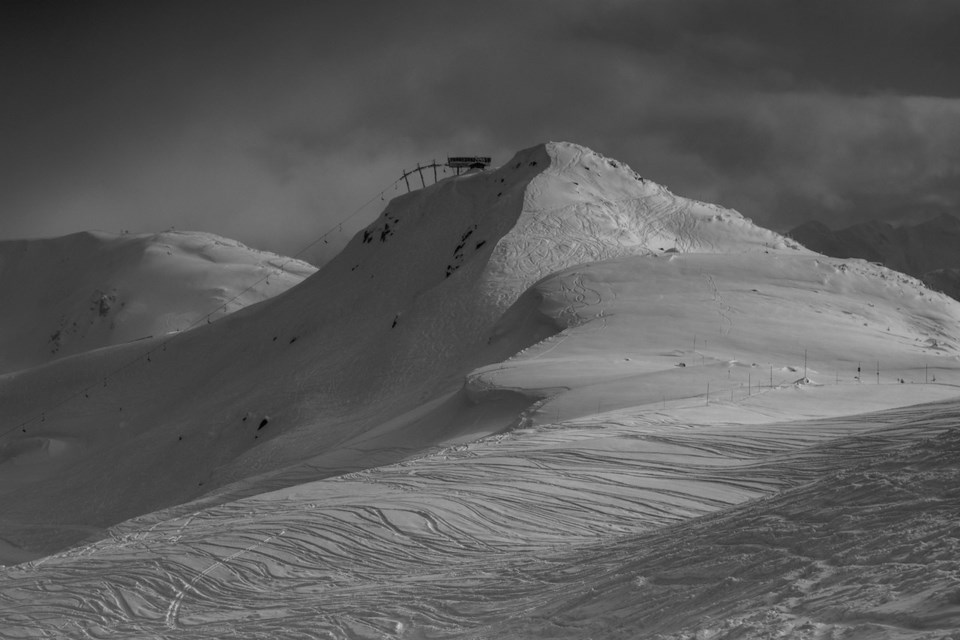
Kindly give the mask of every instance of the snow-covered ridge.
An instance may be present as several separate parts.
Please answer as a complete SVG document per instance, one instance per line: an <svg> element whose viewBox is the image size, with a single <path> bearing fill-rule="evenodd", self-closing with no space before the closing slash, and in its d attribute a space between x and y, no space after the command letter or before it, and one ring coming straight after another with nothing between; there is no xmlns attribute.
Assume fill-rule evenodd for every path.
<svg viewBox="0 0 960 640"><path fill-rule="evenodd" d="M628 166L579 145L555 141L544 146L550 165L531 181L525 195L523 213L508 234L501 239L487 269L491 293L503 303L512 303L520 293L540 278L570 266L624 256L675 252L688 253L732 253L780 250L807 251L794 241L755 225L736 211L674 195L665 187L643 178Z"/></svg>
<svg viewBox="0 0 960 640"><path fill-rule="evenodd" d="M605 303L570 284L573 305L556 298L545 311L527 301L511 309L529 287L548 274L595 261L700 251L720 255L770 257L779 255L815 257L731 211L678 197L619 163L570 143L551 143L524 150L498 169L451 178L395 199L323 269L280 295L168 340L154 338L23 372L0 387L10 429L2 443L0 473L13 477L27 463L38 480L28 493L10 484L0 492L11 522L41 517L78 525L72 528L14 529L14 543L54 549L84 527L103 527L139 513L180 503L223 487L242 494L403 459L439 443L498 431L514 425L531 394L501 376L485 390L475 380L463 390L464 378L475 368L498 363L579 321L563 309L592 304L602 316ZM97 497L79 499L63 486L96 485ZM105 472L99 461L104 446L123 462ZM695 292L710 284L700 276L690 281ZM152 481L130 484L131 472ZM548 308L559 303L561 314L554 318ZM687 324L702 313L695 305ZM542 390L541 379L524 383Z"/></svg>
<svg viewBox="0 0 960 640"><path fill-rule="evenodd" d="M552 143L524 150L497 170L466 174L397 198L325 268L280 295L174 337L94 351L0 379L5 430L0 445L0 555L32 562L0 571L0 627L17 633L109 637L654 637L764 637L763 625L810 639L893 629L885 638L919 638L960 625L950 581L959 549L953 530L960 303L926 290L916 280L867 263L832 259L804 250L731 211L675 196L622 165L574 144ZM856 589L863 568L858 546L910 540L910 553L874 554L881 589ZM924 440L942 435L940 459Z"/></svg>
<svg viewBox="0 0 960 640"><path fill-rule="evenodd" d="M84 232L51 239L0 241L0 336L0 373L22 369L89 350L186 329L207 315L214 319L292 287L316 270L310 264L249 248L236 241L203 232L168 231L154 234L113 234L102 232Z"/></svg>

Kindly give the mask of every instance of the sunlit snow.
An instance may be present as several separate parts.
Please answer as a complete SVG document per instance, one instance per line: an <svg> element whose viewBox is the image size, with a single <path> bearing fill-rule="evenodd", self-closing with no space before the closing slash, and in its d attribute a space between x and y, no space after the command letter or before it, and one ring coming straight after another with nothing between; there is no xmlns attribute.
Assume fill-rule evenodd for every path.
<svg viewBox="0 0 960 640"><path fill-rule="evenodd" d="M330 263L296 287L192 330L88 352L0 378L5 430L0 437L0 542L0 633L5 637L456 638L948 638L960 628L960 362L960 304L910 277L863 261L828 258L753 224L734 211L678 197L619 163L576 145L553 142L522 151L498 169L454 177L396 199Z"/></svg>

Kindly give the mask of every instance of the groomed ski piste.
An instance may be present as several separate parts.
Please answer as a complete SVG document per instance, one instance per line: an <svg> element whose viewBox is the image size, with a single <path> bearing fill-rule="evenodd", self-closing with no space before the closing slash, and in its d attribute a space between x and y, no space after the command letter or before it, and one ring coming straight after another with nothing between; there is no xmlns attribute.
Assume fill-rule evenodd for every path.
<svg viewBox="0 0 960 640"><path fill-rule="evenodd" d="M0 633L3 637L188 638L949 638L960 634L960 303L925 288L915 279L864 261L827 258L753 224L734 211L678 197L623 165L575 144L551 143L524 150L498 169L461 175L397 198L328 265L288 291L166 340L156 338L92 351L0 377L3 434L0 441L0 531L7 567L0 571Z"/></svg>

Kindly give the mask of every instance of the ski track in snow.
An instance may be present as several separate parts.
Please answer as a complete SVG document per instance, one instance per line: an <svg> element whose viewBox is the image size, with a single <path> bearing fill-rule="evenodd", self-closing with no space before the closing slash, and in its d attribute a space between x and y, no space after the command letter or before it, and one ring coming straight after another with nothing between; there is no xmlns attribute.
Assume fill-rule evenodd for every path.
<svg viewBox="0 0 960 640"><path fill-rule="evenodd" d="M878 345L903 370L924 380L925 337L938 358L954 349L942 307L917 305L897 316L912 281L864 263L826 262L720 208L675 196L580 148L560 145L550 167L528 183L521 220L492 248L488 263L471 264L460 252L470 234L448 210L429 224L448 224L461 243L441 280L448 286L432 307L423 301L439 289L416 289L416 301L393 299L381 310L376 290L356 283L402 269L358 242L357 262L342 265L358 295L345 299L375 310L332 338L359 341L376 321L393 333L376 334L361 366L337 369L313 404L301 401L283 417L298 426L283 445L294 451L318 445L327 419L342 419L351 406L373 431L335 434L350 462L309 458L298 467L283 467L281 446L250 449L237 478L262 469L277 474L255 486L264 493L209 506L191 502L122 522L96 541L0 571L0 637L161 638L586 638L735 639L769 637L935 639L960 626L959 436L960 400L826 419L796 420L819 401L831 408L876 404L881 394L905 401L947 396L948 385L844 386L813 392L795 367L804 345L782 344L816 334L796 322L826 312L836 335L852 337L819 360L850 368ZM500 315L536 281L562 270L539 288L542 315L565 328L469 378L479 396L530 391L530 407L468 444L416 432L416 417L392 415L390 406L431 415L436 406L392 402L394 397L421 396L415 378L461 354L463 327L486 327L481 320L456 325L460 313ZM282 384L269 388L278 409L311 391L336 349L319 343L301 358L287 357ZM256 341L310 345L307 320L288 327L285 319ZM493 307L480 309L450 292L481 271ZM661 404L649 373L679 395ZM759 376L769 366L769 387L752 394L752 370ZM620 395L618 409L600 412L603 391ZM720 382L731 403L711 400L709 381ZM791 249L757 262L742 255L768 250ZM404 351L390 351L385 345L408 332ZM821 306L809 302L823 286L833 296ZM397 425L412 428L393 439L376 440ZM464 176L464 189L487 178ZM673 259L673 252L715 254ZM618 169L598 177L597 163ZM436 313L415 319L420 304ZM596 264L638 254L641 260ZM541 389L566 389L553 397Z"/></svg>
<svg viewBox="0 0 960 640"><path fill-rule="evenodd" d="M240 556L255 550L260 547L285 534L286 530L282 530L275 535L270 536L258 542L236 552L227 557L222 560L217 560L206 569L201 572L182 589L178 590L176 595L171 602L164 618L166 624L169 628L174 629L178 627L178 613L184 597L189 589L199 594L196 585L214 570L229 563Z"/></svg>
<svg viewBox="0 0 960 640"><path fill-rule="evenodd" d="M605 544L622 545L633 536L651 532L818 479L838 469L885 459L911 442L935 436L960 414L958 406L946 405L931 419L924 409L908 408L856 419L754 426L650 424L625 414L603 422L551 425L519 430L419 459L238 501L139 529L136 520L116 528L112 537L38 562L5 569L0 597L0 627L11 637L48 637L67 632L94 637L209 637L229 630L232 637L424 637L403 634L414 629L447 637L540 609L613 571L609 557L593 562L568 560L579 549L589 557ZM714 568L710 577L690 575L691 585L720 580ZM33 615L32 601L45 603Z"/></svg>

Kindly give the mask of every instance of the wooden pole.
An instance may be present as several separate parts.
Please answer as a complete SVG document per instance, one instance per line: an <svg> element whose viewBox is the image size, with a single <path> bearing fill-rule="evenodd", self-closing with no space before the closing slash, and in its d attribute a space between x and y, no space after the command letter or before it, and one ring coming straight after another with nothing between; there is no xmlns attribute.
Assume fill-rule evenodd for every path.
<svg viewBox="0 0 960 640"><path fill-rule="evenodd" d="M403 177L404 181L405 181L408 193L411 191L408 179L408 175L410 175L405 171L404 170Z"/></svg>
<svg viewBox="0 0 960 640"><path fill-rule="evenodd" d="M421 167L420 166L418 162L417 165L417 171L421 180L421 182L424 189L425 187L425 181L423 176Z"/></svg>

